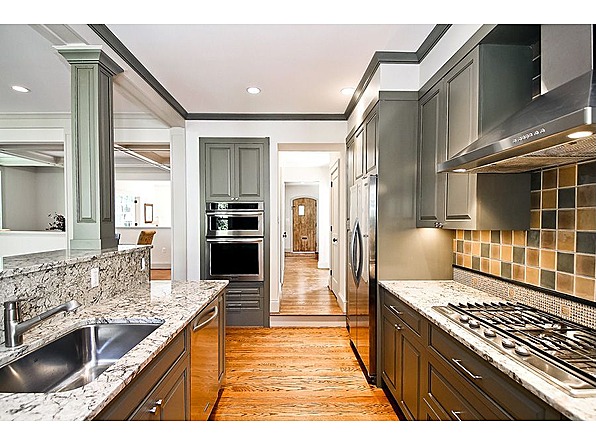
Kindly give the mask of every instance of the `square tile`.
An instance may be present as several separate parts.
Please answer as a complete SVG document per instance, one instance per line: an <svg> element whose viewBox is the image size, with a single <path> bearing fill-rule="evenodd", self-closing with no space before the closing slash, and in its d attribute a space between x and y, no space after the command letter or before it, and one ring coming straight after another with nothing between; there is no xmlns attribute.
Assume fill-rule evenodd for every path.
<svg viewBox="0 0 596 446"><path fill-rule="evenodd" d="M588 232L576 232L576 251L580 253L591 254L596 254L596 233Z"/></svg>
<svg viewBox="0 0 596 446"><path fill-rule="evenodd" d="M538 230L531 230L527 232L527 246L536 248L540 247L540 231Z"/></svg>
<svg viewBox="0 0 596 446"><path fill-rule="evenodd" d="M595 277L595 269L596 257L590 255L576 254L576 266L575 271L577 275L592 277Z"/></svg>
<svg viewBox="0 0 596 446"><path fill-rule="evenodd" d="M575 264L574 254L565 253L557 252L557 271L561 272L565 272L573 274L574 272L574 262Z"/></svg>
<svg viewBox="0 0 596 446"><path fill-rule="evenodd" d="M591 207L596 206L596 185L592 184L593 185L589 185L581 186L577 188L577 207Z"/></svg>
<svg viewBox="0 0 596 446"><path fill-rule="evenodd" d="M574 186L576 185L576 164L572 165L566 166L559 168L559 174L558 183L559 187L563 187Z"/></svg>
<svg viewBox="0 0 596 446"><path fill-rule="evenodd" d="M555 188L557 187L557 170L556 168L554 169L544 170L542 173L542 189L546 189Z"/></svg>
<svg viewBox="0 0 596 446"><path fill-rule="evenodd" d="M556 253L555 251L545 250L540 250L540 265L541 269L548 269L553 270L555 269L556 261Z"/></svg>
<svg viewBox="0 0 596 446"><path fill-rule="evenodd" d="M570 210L558 210L558 229L575 229L575 209Z"/></svg>
<svg viewBox="0 0 596 446"><path fill-rule="evenodd" d="M540 251L537 249L532 249L528 248L527 250L526 248L526 265L531 266L537 267L539 266L540 256Z"/></svg>
<svg viewBox="0 0 596 446"><path fill-rule="evenodd" d="M530 195L530 205L531 209L540 209L541 207L541 192L539 191L532 191Z"/></svg>
<svg viewBox="0 0 596 446"><path fill-rule="evenodd" d="M457 244L458 240L454 238L453 240L452 238L452 250L454 253L457 252Z"/></svg>
<svg viewBox="0 0 596 446"><path fill-rule="evenodd" d="M459 240L463 240L464 238L464 231L460 229L457 229L456 232L456 238Z"/></svg>
<svg viewBox="0 0 596 446"><path fill-rule="evenodd" d="M481 262L480 269L482 272L489 273L490 271L490 260L487 258L481 258L480 261Z"/></svg>
<svg viewBox="0 0 596 446"><path fill-rule="evenodd" d="M479 242L472 242L472 255L475 256L480 257L481 253L481 243Z"/></svg>
<svg viewBox="0 0 596 446"><path fill-rule="evenodd" d="M490 263L490 274L498 276L500 276L501 272L501 262L498 260L491 260Z"/></svg>
<svg viewBox="0 0 596 446"><path fill-rule="evenodd" d="M520 246L525 246L526 244L526 231L513 231L513 245Z"/></svg>
<svg viewBox="0 0 596 446"><path fill-rule="evenodd" d="M539 277L539 272L540 270L538 268L526 267L526 282L532 285L540 286L538 285L540 284Z"/></svg>
<svg viewBox="0 0 596 446"><path fill-rule="evenodd" d="M464 240L470 241L471 239L471 231L469 230L465 230L464 233Z"/></svg>
<svg viewBox="0 0 596 446"><path fill-rule="evenodd" d="M542 201L541 208L544 209L556 209L557 207L557 190L555 189L552 189L548 190L543 190L542 193Z"/></svg>
<svg viewBox="0 0 596 446"><path fill-rule="evenodd" d="M456 252L461 253L463 253L463 248L464 244L463 240L457 240L457 243Z"/></svg>
<svg viewBox="0 0 596 446"><path fill-rule="evenodd" d="M541 181L541 172L533 172L530 177L531 181L531 190L534 191L540 190L542 186Z"/></svg>
<svg viewBox="0 0 596 446"><path fill-rule="evenodd" d="M595 300L595 280L576 276L575 279L575 292L574 294L578 297L584 298L593 301Z"/></svg>
<svg viewBox="0 0 596 446"><path fill-rule="evenodd" d="M596 208L578 208L577 211L577 230L596 230Z"/></svg>
<svg viewBox="0 0 596 446"><path fill-rule="evenodd" d="M557 214L556 210L544 210L542 211L541 220L541 228L544 229L556 229L557 217L556 213Z"/></svg>
<svg viewBox="0 0 596 446"><path fill-rule="evenodd" d="M575 208L575 198L576 192L575 188L565 188L563 189L558 189L557 207L560 209L565 208Z"/></svg>
<svg viewBox="0 0 596 446"><path fill-rule="evenodd" d="M525 248L523 247L518 247L514 246L513 249L513 262L519 264L525 264Z"/></svg>
<svg viewBox="0 0 596 446"><path fill-rule="evenodd" d="M501 260L508 262L511 262L513 258L513 247L510 245L502 245L501 248Z"/></svg>
<svg viewBox="0 0 596 446"><path fill-rule="evenodd" d="M547 288L553 290L555 289L555 273L554 271L542 270L541 268L540 275L540 286L544 288Z"/></svg>
<svg viewBox="0 0 596 446"><path fill-rule="evenodd" d="M577 180L578 184L592 184L596 183L596 161L586 163L578 164L578 171L577 175L578 179Z"/></svg>
<svg viewBox="0 0 596 446"><path fill-rule="evenodd" d="M459 266L463 266L464 262L463 257L463 253L457 253L456 256L456 264Z"/></svg>
<svg viewBox="0 0 596 446"><path fill-rule="evenodd" d="M503 230L505 231L501 231L501 242L502 244L511 245L512 243L512 231L508 230Z"/></svg>
<svg viewBox="0 0 596 446"><path fill-rule="evenodd" d="M554 231L541 231L541 248L551 249L555 249L556 243L556 232Z"/></svg>
<svg viewBox="0 0 596 446"><path fill-rule="evenodd" d="M472 241L480 241L480 231L478 231L474 230L476 231L471 231L472 233Z"/></svg>
<svg viewBox="0 0 596 446"><path fill-rule="evenodd" d="M562 251L575 251L575 231L557 231L557 250Z"/></svg>
<svg viewBox="0 0 596 446"><path fill-rule="evenodd" d="M466 254L471 254L472 250L472 242L468 241L464 241L463 244L463 253Z"/></svg>
<svg viewBox="0 0 596 446"><path fill-rule="evenodd" d="M464 254L463 259L463 266L467 268L471 268L472 266L472 256L467 254Z"/></svg>
<svg viewBox="0 0 596 446"><path fill-rule="evenodd" d="M480 269L480 257L476 256L472 256L472 269L475 270L479 271Z"/></svg>
<svg viewBox="0 0 596 446"><path fill-rule="evenodd" d="M570 274L556 273L556 290L563 293L569 294L573 294L574 284L574 276Z"/></svg>
<svg viewBox="0 0 596 446"><path fill-rule="evenodd" d="M505 262L501 262L501 277L509 279L511 279L512 275L512 264L510 263Z"/></svg>
<svg viewBox="0 0 596 446"><path fill-rule="evenodd" d="M530 211L530 228L533 229L540 229L541 227L541 211L539 210L534 210Z"/></svg>
<svg viewBox="0 0 596 446"><path fill-rule="evenodd" d="M482 242L489 243L490 241L490 231L486 230L482 230L484 231L479 231L481 232L480 239Z"/></svg>
<svg viewBox="0 0 596 446"><path fill-rule="evenodd" d="M513 264L513 272L512 276L513 280L519 281L520 282L524 282L525 280L525 266L516 264Z"/></svg>
<svg viewBox="0 0 596 446"><path fill-rule="evenodd" d="M493 230L489 232L491 237L490 242L493 243L500 243L500 231Z"/></svg>
<svg viewBox="0 0 596 446"><path fill-rule="evenodd" d="M490 257L491 259L500 260L500 245L498 244L491 244L490 247Z"/></svg>
<svg viewBox="0 0 596 446"><path fill-rule="evenodd" d="M486 258L490 257L490 244L486 243L481 243L481 257L485 257Z"/></svg>

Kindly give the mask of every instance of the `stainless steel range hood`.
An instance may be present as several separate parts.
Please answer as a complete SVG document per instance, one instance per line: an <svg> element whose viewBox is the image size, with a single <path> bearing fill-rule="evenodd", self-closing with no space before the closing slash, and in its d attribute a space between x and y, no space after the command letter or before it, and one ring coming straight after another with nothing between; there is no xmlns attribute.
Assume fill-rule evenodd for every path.
<svg viewBox="0 0 596 446"><path fill-rule="evenodd" d="M498 126L485 134L454 157L438 165L438 172L455 171L469 171L475 173L500 173L523 172L596 158L596 82L594 71L590 70L538 97L526 107ZM559 72L571 71L567 63L561 62L557 65L556 59L565 48L551 51L551 58L555 60L542 75L548 77L552 66L558 67ZM592 45L592 28L589 24L589 37L589 51L583 51L584 59L580 65L592 67L593 50ZM565 32L565 27L578 25L559 25L557 32ZM584 132L585 137L577 138L578 132ZM542 40L543 52L549 50ZM571 46L574 39L569 39Z"/></svg>

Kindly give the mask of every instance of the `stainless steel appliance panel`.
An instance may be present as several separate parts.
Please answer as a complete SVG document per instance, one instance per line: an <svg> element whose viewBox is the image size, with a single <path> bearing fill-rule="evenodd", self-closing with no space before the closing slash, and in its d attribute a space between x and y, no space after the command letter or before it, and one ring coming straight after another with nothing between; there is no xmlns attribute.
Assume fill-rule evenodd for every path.
<svg viewBox="0 0 596 446"><path fill-rule="evenodd" d="M206 213L206 233L207 237L223 237L244 236L261 237L264 235L263 222L263 211L214 211Z"/></svg>
<svg viewBox="0 0 596 446"><path fill-rule="evenodd" d="M264 281L264 253L263 238L213 238L206 240L206 251L208 264L207 279L225 279L239 281Z"/></svg>

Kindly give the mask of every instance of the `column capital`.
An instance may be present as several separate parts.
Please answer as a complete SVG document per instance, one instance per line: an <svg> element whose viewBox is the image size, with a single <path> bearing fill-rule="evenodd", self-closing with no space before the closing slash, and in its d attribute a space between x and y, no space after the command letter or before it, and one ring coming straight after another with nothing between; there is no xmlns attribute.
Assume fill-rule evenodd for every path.
<svg viewBox="0 0 596 446"><path fill-rule="evenodd" d="M78 64L99 64L113 76L123 72L124 70L103 51L103 47L99 45L70 44L66 45L53 46L71 65Z"/></svg>

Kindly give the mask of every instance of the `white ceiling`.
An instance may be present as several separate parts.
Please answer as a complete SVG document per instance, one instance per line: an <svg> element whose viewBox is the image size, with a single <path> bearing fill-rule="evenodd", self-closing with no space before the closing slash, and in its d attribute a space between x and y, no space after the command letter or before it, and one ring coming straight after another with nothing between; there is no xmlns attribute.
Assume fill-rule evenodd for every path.
<svg viewBox="0 0 596 446"><path fill-rule="evenodd" d="M343 113L351 97L340 94L340 89L347 86L357 87L375 51L396 51L415 52L435 25L397 24L393 25L333 24L328 25L306 24L299 25L253 24L225 25L208 24L202 25L117 24L107 26L180 104L190 113ZM251 95L246 92L248 86L258 86L263 91L258 95Z"/></svg>

